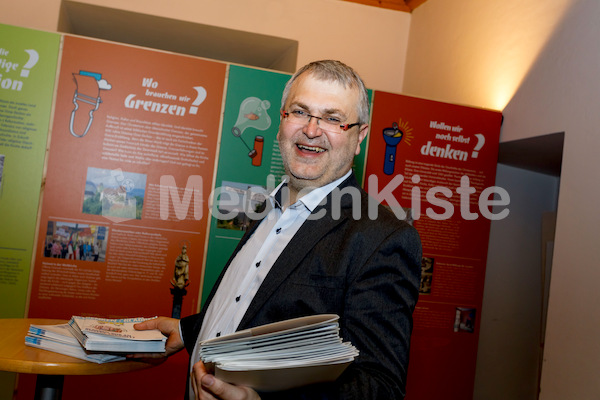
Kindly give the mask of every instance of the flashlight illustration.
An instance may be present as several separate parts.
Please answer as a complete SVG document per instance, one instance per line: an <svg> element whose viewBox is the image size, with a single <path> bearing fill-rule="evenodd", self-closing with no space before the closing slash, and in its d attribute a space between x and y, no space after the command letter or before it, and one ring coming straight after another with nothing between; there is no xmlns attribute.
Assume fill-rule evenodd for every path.
<svg viewBox="0 0 600 400"><path fill-rule="evenodd" d="M383 136L386 146L383 170L385 174L392 175L394 172L396 158L397 146L403 138L403 132L399 129L398 124L394 122L391 127L385 128L383 131Z"/></svg>

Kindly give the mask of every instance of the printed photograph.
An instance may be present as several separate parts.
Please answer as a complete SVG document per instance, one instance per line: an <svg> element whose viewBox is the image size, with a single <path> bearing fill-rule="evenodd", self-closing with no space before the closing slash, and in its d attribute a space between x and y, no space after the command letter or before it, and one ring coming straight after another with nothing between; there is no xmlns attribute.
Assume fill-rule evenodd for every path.
<svg viewBox="0 0 600 400"><path fill-rule="evenodd" d="M268 195L265 188L259 185L253 185L235 182L223 181L217 207L218 214L217 223L217 228L246 231L251 221L248 215L251 212L257 213L261 205L266 199Z"/></svg>
<svg viewBox="0 0 600 400"><path fill-rule="evenodd" d="M97 262L104 262L105 259L108 235L108 227L104 226L72 222L48 221L44 249L44 257Z"/></svg>
<svg viewBox="0 0 600 400"><path fill-rule="evenodd" d="M456 312L454 328L454 332L458 332L460 331L472 333L474 332L475 327L476 309L474 308L457 307Z"/></svg>
<svg viewBox="0 0 600 400"><path fill-rule="evenodd" d="M431 290L433 277L434 265L434 258L427 257L423 257L421 263L421 267L422 271L421 278L419 293L422 294L431 294Z"/></svg>
<svg viewBox="0 0 600 400"><path fill-rule="evenodd" d="M100 215L107 217L113 217L131 219L141 219L145 193L146 181L146 175L137 173L127 172L117 169L112 170L89 167L87 173L86 181L84 191L84 196L82 212L87 214Z"/></svg>

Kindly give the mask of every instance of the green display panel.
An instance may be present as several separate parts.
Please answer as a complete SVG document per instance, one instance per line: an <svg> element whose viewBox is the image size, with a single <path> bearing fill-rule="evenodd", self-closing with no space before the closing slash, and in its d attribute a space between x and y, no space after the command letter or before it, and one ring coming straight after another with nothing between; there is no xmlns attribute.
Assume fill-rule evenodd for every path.
<svg viewBox="0 0 600 400"><path fill-rule="evenodd" d="M280 120L281 96L285 85L291 75L231 65L226 96L217 170L210 225L209 241L202 293L202 304L205 301L223 268L240 240L252 219L252 214L265 198L265 194L270 193L280 182L285 173L276 137ZM363 180L367 139L362 144L361 154L355 158L354 170L359 182Z"/></svg>
<svg viewBox="0 0 600 400"><path fill-rule="evenodd" d="M222 193L213 204L210 223L209 241L202 293L202 302L204 302L225 264L242 236L250 221L247 211L264 199L256 192L264 192L278 184L284 172L276 138L280 119L279 114L282 90L291 75L231 65L230 69L226 96L215 186L215 190Z"/></svg>
<svg viewBox="0 0 600 400"><path fill-rule="evenodd" d="M36 219L42 183L42 176L51 110L60 40L60 35L0 24L0 318L24 317L36 223Z"/></svg>

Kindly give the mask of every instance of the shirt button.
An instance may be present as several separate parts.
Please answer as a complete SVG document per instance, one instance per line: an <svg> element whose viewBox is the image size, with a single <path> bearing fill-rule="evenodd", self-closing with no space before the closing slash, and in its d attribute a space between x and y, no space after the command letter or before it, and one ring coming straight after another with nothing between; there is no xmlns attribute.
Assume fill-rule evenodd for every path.
<svg viewBox="0 0 600 400"><path fill-rule="evenodd" d="M235 298L236 302L239 302L241 298L241 296L242 295L238 296Z"/></svg>
<svg viewBox="0 0 600 400"><path fill-rule="evenodd" d="M218 332L216 335L216 337L220 337L221 336L221 332Z"/></svg>
<svg viewBox="0 0 600 400"><path fill-rule="evenodd" d="M279 234L281 232L282 228L277 228L276 230L276 234Z"/></svg>
<svg viewBox="0 0 600 400"><path fill-rule="evenodd" d="M259 265L260 267L261 261L257 262L255 265L258 269Z"/></svg>

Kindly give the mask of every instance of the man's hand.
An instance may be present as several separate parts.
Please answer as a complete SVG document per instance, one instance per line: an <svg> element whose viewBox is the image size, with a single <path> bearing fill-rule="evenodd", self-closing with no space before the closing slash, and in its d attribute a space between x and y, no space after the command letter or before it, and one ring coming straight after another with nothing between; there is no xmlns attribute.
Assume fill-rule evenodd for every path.
<svg viewBox="0 0 600 400"><path fill-rule="evenodd" d="M167 357L179 351L184 348L184 344L181 338L179 327L179 320L165 317L160 317L135 324L134 328L138 330L145 330L158 329L163 335L167 336L166 344L164 353L139 353L128 355L128 358L142 359L155 358L162 358Z"/></svg>
<svg viewBox="0 0 600 400"><path fill-rule="evenodd" d="M191 379L193 388L195 395L195 399L200 400L213 400L217 399L226 400L261 400L256 392L249 387L232 385L222 381L209 374L201 361L193 365Z"/></svg>

